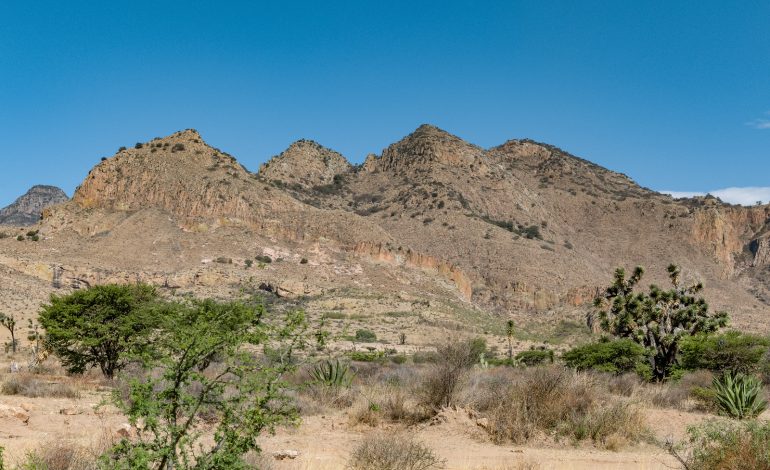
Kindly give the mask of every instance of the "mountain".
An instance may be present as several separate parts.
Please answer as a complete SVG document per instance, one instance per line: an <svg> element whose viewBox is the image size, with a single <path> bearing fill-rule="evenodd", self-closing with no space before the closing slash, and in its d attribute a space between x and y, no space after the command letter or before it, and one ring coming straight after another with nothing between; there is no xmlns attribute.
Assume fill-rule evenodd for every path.
<svg viewBox="0 0 770 470"><path fill-rule="evenodd" d="M39 221L44 210L51 206L65 202L69 199L62 189L53 186L37 185L31 188L23 195L10 205L0 210L0 225L25 226L33 225Z"/></svg>
<svg viewBox="0 0 770 470"><path fill-rule="evenodd" d="M665 283L665 267L670 263L681 264L686 275L705 281L707 297L715 308L730 310L736 325L764 331L770 329L770 206L744 207L727 205L712 197L676 200L642 187L623 174L608 170L553 146L529 140L512 140L486 150L436 127L425 124L356 167L340 154L311 141L300 140L251 174L231 155L207 145L195 130L186 130L123 150L94 167L69 202L46 210L39 226L43 239L37 244L0 239L0 278L4 268L17 285L43 282L50 290L110 282L151 282L175 292L223 297L248 285L300 302L309 312L343 311L372 323L407 317L421 331L448 324L464 330L483 332L500 326L499 318L515 318L528 332L554 327L567 319L579 320L600 288L607 285L616 266L646 266L649 282Z"/></svg>

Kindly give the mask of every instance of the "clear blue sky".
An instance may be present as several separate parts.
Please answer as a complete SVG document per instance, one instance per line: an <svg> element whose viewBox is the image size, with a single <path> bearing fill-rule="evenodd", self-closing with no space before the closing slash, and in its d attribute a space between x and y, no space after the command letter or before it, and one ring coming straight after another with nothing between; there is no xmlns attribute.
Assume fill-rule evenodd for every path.
<svg viewBox="0 0 770 470"><path fill-rule="evenodd" d="M4 0L0 6L0 207L36 183L55 184L71 193L93 165L119 148L189 127L198 129L210 144L232 153L251 170L298 138L312 138L358 162L412 131L421 123L432 123L484 147L523 137L544 141L630 176L649 188L702 192L732 186L770 186L770 3L765 1L479 1L289 2L38 1Z"/></svg>

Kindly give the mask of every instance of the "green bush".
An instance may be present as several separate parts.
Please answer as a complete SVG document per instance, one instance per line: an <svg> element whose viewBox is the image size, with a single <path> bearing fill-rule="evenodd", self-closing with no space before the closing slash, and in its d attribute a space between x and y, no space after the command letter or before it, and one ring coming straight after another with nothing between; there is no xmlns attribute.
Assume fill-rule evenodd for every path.
<svg viewBox="0 0 770 470"><path fill-rule="evenodd" d="M354 351L349 354L351 359L351 360L359 362L381 362L384 358L384 353L381 351L364 352L358 351Z"/></svg>
<svg viewBox="0 0 770 470"><path fill-rule="evenodd" d="M580 346L564 353L562 357L568 366L578 370L584 370L591 369L620 375L627 372L643 370L646 365L647 352L644 347L629 339L621 339L610 341L606 340Z"/></svg>
<svg viewBox="0 0 770 470"><path fill-rule="evenodd" d="M377 340L376 334L370 330L364 329L358 329L355 334L355 340L361 342L373 342Z"/></svg>
<svg viewBox="0 0 770 470"><path fill-rule="evenodd" d="M719 372L729 371L733 372L754 373L759 371L770 347L770 341L766 338L736 331L731 331L722 334L714 335L695 335L683 339L680 346L681 356L680 363L682 368L690 370L704 369Z"/></svg>
<svg viewBox="0 0 770 470"><path fill-rule="evenodd" d="M105 458L108 468L201 469L249 469L243 458L250 452L259 452L259 438L263 432L271 431L280 425L298 422L298 417L292 400L287 394L289 387L285 377L296 370L294 352L308 341L306 317L302 311L292 311L282 315L268 315L259 300L221 303L211 300L154 304L151 312L163 321L153 334L152 350L134 358L141 368L138 376L127 380L127 390L118 389L113 394L113 403L133 426L140 424L144 431L133 439L123 438ZM271 363L253 352L267 347L281 356Z"/></svg>
<svg viewBox="0 0 770 470"><path fill-rule="evenodd" d="M526 366L534 366L547 363L554 363L554 354L553 350L544 350L536 349L532 350L522 351L515 356L515 361Z"/></svg>
<svg viewBox="0 0 770 470"><path fill-rule="evenodd" d="M726 372L720 377L715 378L712 385L717 405L720 411L729 416L738 419L753 418L762 413L767 407L767 402L762 398L763 392L762 384L757 378L740 373Z"/></svg>

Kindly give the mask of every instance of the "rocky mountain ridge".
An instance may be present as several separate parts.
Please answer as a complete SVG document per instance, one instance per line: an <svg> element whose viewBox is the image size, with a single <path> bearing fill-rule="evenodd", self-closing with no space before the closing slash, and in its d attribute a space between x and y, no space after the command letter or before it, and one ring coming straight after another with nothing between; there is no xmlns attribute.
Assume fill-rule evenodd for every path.
<svg viewBox="0 0 770 470"><path fill-rule="evenodd" d="M286 292L312 292L363 288L378 295L398 295L402 292L460 302L489 314L527 317L585 308L616 266L646 265L650 281L665 282L664 266L672 262L681 264L686 272L706 282L714 306L736 311L739 324L763 323L770 308L769 206L743 208L708 198L678 200L638 186L627 176L606 169L550 145L515 139L490 149L480 148L433 126L424 125L359 166L350 164L342 155L311 141L298 141L261 167L258 173L250 173L230 155L207 145L195 130L186 130L123 150L94 167L69 203L46 210L40 229L53 254L38 253L31 244L6 245L21 249L9 268L51 283L58 265L70 285L102 279L138 279L195 289L242 282L253 275L248 269L255 253L269 253L294 262L270 266L260 273L262 283ZM211 263L213 259L231 260L231 264Z"/></svg>

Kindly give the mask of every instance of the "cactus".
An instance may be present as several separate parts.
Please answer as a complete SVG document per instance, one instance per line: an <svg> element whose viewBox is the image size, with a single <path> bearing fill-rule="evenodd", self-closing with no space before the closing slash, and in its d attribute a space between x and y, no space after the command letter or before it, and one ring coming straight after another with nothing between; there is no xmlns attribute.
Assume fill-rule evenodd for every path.
<svg viewBox="0 0 770 470"><path fill-rule="evenodd" d="M316 364L310 372L315 382L331 387L340 388L345 388L350 386L354 375L350 369L349 364L343 362L338 359L332 360L325 360Z"/></svg>
<svg viewBox="0 0 770 470"><path fill-rule="evenodd" d="M728 372L723 375L714 379L712 386L719 409L724 413L734 418L740 419L751 418L755 417L762 413L767 407L767 402L761 397L762 391L762 386L759 380L755 377L739 373L734 373Z"/></svg>

